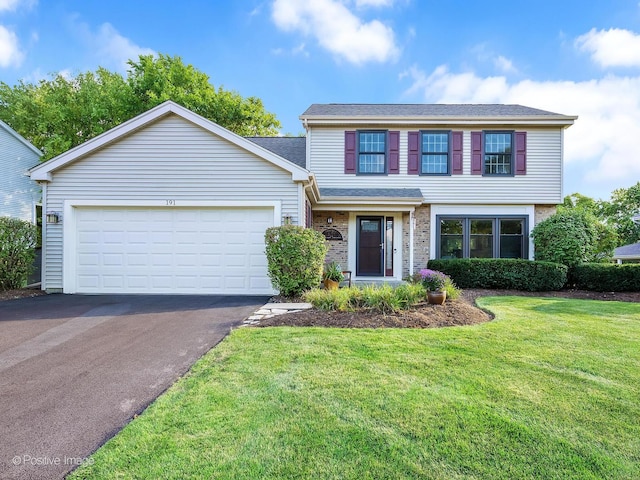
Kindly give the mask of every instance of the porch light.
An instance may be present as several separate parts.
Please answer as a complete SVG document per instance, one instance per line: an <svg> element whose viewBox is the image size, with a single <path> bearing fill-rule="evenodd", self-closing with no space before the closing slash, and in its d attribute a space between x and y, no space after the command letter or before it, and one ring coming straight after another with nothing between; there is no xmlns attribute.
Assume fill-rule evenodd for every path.
<svg viewBox="0 0 640 480"><path fill-rule="evenodd" d="M327 219L327 223L330 224L332 224L333 223L333 219L330 215Z"/></svg>
<svg viewBox="0 0 640 480"><path fill-rule="evenodd" d="M50 212L46 214L46 220L47 224L55 224L59 223L60 219L59 213L55 212Z"/></svg>
<svg viewBox="0 0 640 480"><path fill-rule="evenodd" d="M283 225L291 225L292 223L292 216L288 215L285 215L283 218Z"/></svg>

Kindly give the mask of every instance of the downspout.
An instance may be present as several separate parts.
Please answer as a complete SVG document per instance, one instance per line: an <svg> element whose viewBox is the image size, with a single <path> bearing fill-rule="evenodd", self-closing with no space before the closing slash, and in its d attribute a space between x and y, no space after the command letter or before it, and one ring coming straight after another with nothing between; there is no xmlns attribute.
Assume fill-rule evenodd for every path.
<svg viewBox="0 0 640 480"><path fill-rule="evenodd" d="M409 212L409 275L412 275L414 271L414 238L415 220L414 213L415 209L413 207Z"/></svg>
<svg viewBox="0 0 640 480"><path fill-rule="evenodd" d="M46 264L47 252L47 247L48 239L47 232L46 211L48 203L47 200L47 186L48 182L44 181L41 182L42 190L42 238L41 265L41 290L46 291L46 282L47 272L45 268Z"/></svg>

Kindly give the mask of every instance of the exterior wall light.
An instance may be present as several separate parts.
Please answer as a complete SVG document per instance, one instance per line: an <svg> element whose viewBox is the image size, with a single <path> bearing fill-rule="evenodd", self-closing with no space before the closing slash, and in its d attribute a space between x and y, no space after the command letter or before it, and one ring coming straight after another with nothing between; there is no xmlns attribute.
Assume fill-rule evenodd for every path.
<svg viewBox="0 0 640 480"><path fill-rule="evenodd" d="M46 214L46 220L47 224L55 224L59 223L60 219L60 217L59 213L55 212L50 212Z"/></svg>

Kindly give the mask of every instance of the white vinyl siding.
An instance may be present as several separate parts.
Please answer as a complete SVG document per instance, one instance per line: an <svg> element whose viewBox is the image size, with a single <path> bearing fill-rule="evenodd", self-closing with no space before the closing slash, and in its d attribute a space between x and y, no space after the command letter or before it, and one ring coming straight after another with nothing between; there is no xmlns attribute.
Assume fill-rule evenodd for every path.
<svg viewBox="0 0 640 480"><path fill-rule="evenodd" d="M34 204L40 202L41 192L40 188L36 182L31 180L27 174L29 169L38 164L39 156L27 145L0 125L0 167L2 171L0 175L0 216L7 216L35 223L34 212Z"/></svg>
<svg viewBox="0 0 640 480"><path fill-rule="evenodd" d="M471 131L494 130L504 130L505 127L496 128L479 125L472 128L462 128L455 126L434 126L434 130L452 130L463 131L463 175L428 177L407 174L408 150L408 131L417 131L421 128L391 128L400 131L400 173L396 175L374 176L361 176L344 173L344 128L313 127L309 142L309 168L315 175L320 188L421 188L426 203L471 204L503 203L514 204L556 204L562 202L562 130L558 128L534 128L512 127L513 131L527 131L527 175L503 177L488 177L480 175L471 175ZM369 126L363 125L363 130Z"/></svg>
<svg viewBox="0 0 640 480"><path fill-rule="evenodd" d="M53 173L53 180L47 188L47 211L63 212L65 200L152 202L174 201L177 206L182 202L241 202L246 205L253 201L257 204L268 202L280 204L282 216L290 216L294 224L305 220L298 214L300 192L290 173L255 155L175 115L169 115ZM59 224L47 225L45 283L46 290L63 289L62 269L63 265L63 227L65 223L64 215Z"/></svg>

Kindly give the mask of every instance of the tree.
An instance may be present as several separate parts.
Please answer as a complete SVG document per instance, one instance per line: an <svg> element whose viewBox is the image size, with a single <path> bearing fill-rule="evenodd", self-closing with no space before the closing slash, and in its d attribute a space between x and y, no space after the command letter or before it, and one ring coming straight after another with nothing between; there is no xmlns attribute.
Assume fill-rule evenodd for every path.
<svg viewBox="0 0 640 480"><path fill-rule="evenodd" d="M22 81L12 87L0 81L0 118L42 151L44 160L54 157L130 119L167 100L171 100L241 135L277 135L280 124L275 115L266 111L260 99L253 97L244 98L238 93L215 87L210 83L208 76L191 65L185 65L180 57L160 54L157 58L150 55L139 57L137 61L129 61L129 70L126 77L99 67L96 72L88 72L69 77L59 73L35 84Z"/></svg>
<svg viewBox="0 0 640 480"><path fill-rule="evenodd" d="M564 198L563 204L558 206L558 213L569 212L583 212L590 223L591 222L595 228L597 233L597 239L593 256L593 261L600 261L612 258L614 249L618 246L618 236L614 228L608 224L603 216L603 201L597 201L592 198L578 193L575 193Z"/></svg>
<svg viewBox="0 0 640 480"><path fill-rule="evenodd" d="M560 263L570 267L583 263L596 261L599 259L597 250L598 242L598 236L597 219L586 211L578 209L566 209L557 213L535 226L531 234L534 241L536 260Z"/></svg>
<svg viewBox="0 0 640 480"><path fill-rule="evenodd" d="M640 215L640 181L627 189L623 188L617 189L612 192L611 200L607 202L603 202L602 209L602 215L605 219L607 223L613 227L617 233L619 240L618 244L621 245L631 244L640 241L640 222L634 222L634 216Z"/></svg>

